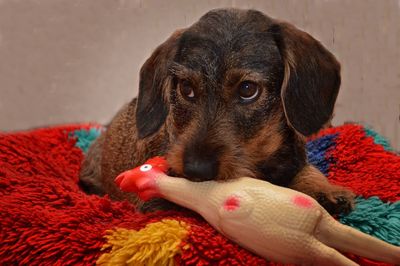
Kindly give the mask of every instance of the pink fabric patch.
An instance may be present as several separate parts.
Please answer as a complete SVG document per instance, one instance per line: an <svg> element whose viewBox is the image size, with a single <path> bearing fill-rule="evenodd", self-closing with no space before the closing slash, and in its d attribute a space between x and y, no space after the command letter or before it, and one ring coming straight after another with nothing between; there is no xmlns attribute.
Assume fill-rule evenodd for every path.
<svg viewBox="0 0 400 266"><path fill-rule="evenodd" d="M294 204L300 207L307 208L309 208L313 206L313 204L312 200L306 197L299 195L295 195L297 196L294 196L292 200L293 200Z"/></svg>
<svg viewBox="0 0 400 266"><path fill-rule="evenodd" d="M238 197L236 196L229 196L225 201L223 206L225 210L232 211L236 209L240 206L240 201Z"/></svg>

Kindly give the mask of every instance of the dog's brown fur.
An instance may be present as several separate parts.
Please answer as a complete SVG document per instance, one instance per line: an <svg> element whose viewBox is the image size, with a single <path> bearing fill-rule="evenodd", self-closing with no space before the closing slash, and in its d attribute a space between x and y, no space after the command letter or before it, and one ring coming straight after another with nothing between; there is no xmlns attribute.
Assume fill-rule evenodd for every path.
<svg viewBox="0 0 400 266"><path fill-rule="evenodd" d="M305 137L316 132L330 120L340 84L340 66L332 54L308 34L297 29L289 24L272 19L257 11L252 10L220 9L209 12L191 27L175 32L169 39L159 46L143 66L140 73L139 96L128 104L117 114L101 137L92 145L82 167L81 182L86 191L102 194L106 193L116 199L128 198L136 202L134 195L125 195L114 185L114 178L121 172L139 165L155 155L165 155L174 174L198 181L213 179L222 180L244 176L263 179L304 192L314 197L332 213L349 210L352 206L353 194L346 189L330 184L321 172L306 162ZM238 88L248 82L255 85L259 92L256 99L248 102L239 97ZM193 90L193 98L185 97L181 92L182 86Z"/></svg>

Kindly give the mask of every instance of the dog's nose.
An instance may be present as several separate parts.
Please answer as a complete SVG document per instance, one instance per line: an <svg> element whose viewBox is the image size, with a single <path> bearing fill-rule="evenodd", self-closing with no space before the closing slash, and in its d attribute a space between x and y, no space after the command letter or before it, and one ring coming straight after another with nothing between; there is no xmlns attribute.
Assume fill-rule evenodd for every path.
<svg viewBox="0 0 400 266"><path fill-rule="evenodd" d="M187 156L184 161L183 170L184 174L187 179L194 181L204 181L211 180L215 179L218 173L218 161L214 158L206 157L208 158L193 156Z"/></svg>

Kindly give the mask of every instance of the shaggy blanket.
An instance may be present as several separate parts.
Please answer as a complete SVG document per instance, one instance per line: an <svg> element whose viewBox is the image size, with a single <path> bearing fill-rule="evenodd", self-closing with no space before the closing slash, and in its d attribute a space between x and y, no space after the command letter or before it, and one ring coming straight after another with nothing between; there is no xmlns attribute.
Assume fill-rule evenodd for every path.
<svg viewBox="0 0 400 266"><path fill-rule="evenodd" d="M158 212L144 215L135 211L135 207L127 202L116 202L108 198L83 194L78 185L78 176L80 164L89 145L99 134L102 129L96 125L67 125L24 132L0 134L0 265L7 265L121 265L274 265L249 252L223 237L197 215L189 212ZM358 196L355 209L351 214L339 216L341 222L396 245L400 245L400 156L395 153L384 139L372 130L359 125L349 124L325 130L307 142L308 160L316 166L334 183L350 187ZM345 254L362 265L386 265L351 255Z"/></svg>

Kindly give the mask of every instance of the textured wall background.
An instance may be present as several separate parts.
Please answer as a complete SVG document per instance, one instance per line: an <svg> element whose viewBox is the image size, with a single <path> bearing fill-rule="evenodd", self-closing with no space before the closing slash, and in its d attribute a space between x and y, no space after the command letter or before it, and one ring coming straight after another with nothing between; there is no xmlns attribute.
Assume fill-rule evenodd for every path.
<svg viewBox="0 0 400 266"><path fill-rule="evenodd" d="M334 123L339 124L345 121L359 121L367 123L389 138L394 146L400 149L400 0L373 1L361 0L322 0L221 1L205 1L103 0L0 0L0 130L15 130L60 123L90 121L107 122L121 105L136 95L139 68L155 47L164 40L176 29L190 25L209 9L220 7L256 8L270 15L293 23L318 39L337 56L342 65L342 87L337 104Z"/></svg>

